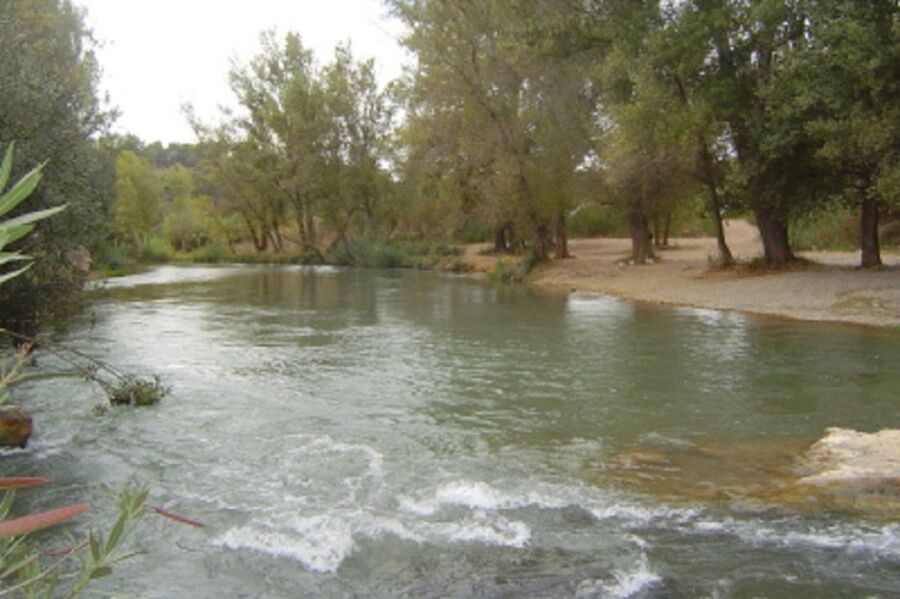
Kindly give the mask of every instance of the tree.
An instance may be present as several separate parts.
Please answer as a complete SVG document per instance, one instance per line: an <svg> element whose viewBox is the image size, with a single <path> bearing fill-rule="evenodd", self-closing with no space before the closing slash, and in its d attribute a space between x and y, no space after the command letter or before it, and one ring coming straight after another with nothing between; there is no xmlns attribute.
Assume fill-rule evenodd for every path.
<svg viewBox="0 0 900 599"><path fill-rule="evenodd" d="M160 186L153 166L130 150L126 150L120 154L116 160L116 200L114 206L114 227L120 237L127 240L137 247L145 243L154 231L160 220Z"/></svg>
<svg viewBox="0 0 900 599"><path fill-rule="evenodd" d="M880 247L878 235L879 208L900 204L900 57L900 37L898 33L899 5L890 0L867 0L851 3L820 1L810 2L810 44L792 56L788 66L788 76L782 98L784 104L802 115L807 133L812 136L820 158L837 181L835 194L842 203L858 207L861 213L860 224L861 265L865 267L881 265Z"/></svg>
<svg viewBox="0 0 900 599"><path fill-rule="evenodd" d="M415 72L410 99L416 128L433 127L432 140L443 138L443 143L431 145L430 151L447 151L442 162L453 167L446 175L465 187L467 197L485 203L477 209L481 214L490 215L496 251L506 251L511 231L527 242L536 259L546 259L555 242L559 257L566 256L565 214L571 200L567 187L584 155L587 139L583 125L589 111L584 106L589 90L582 77L546 43L549 36L536 22L535 15L553 16L548 4L536 0L515 3L491 1L420 2L397 0L391 3L396 13L410 26L410 33L403 42L416 54L420 68ZM449 124L459 125L447 135L438 131Z"/></svg>
<svg viewBox="0 0 900 599"><path fill-rule="evenodd" d="M33 329L38 315L72 304L85 276L72 266L66 256L79 245L92 246L105 236L104 220L112 197L111 169L106 165L93 136L106 128L113 115L103 109L97 90L99 71L93 53L93 42L83 23L83 14L67 0L30 0L26 2L0 2L0 87L3 96L0 112L0 145L16 140L18 146L12 174L20 174L31 165L46 160L50 166L30 202L31 209L43 209L64 203L70 207L65 213L46 223L40 235L31 235L19 241L20 249L40 258L32 270L3 287L0 300L4 306L2 321L24 332Z"/></svg>

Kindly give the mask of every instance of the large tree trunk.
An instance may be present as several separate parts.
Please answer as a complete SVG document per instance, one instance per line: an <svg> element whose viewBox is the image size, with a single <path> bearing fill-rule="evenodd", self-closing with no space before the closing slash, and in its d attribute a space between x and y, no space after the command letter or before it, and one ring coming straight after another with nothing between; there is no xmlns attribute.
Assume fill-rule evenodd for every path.
<svg viewBox="0 0 900 599"><path fill-rule="evenodd" d="M773 215L771 211L765 208L756 208L754 211L763 246L765 263L769 265L783 265L796 259L790 247L788 236L788 226L784 220Z"/></svg>
<svg viewBox="0 0 900 599"><path fill-rule="evenodd" d="M655 258L652 236L648 220L640 205L636 203L632 205L629 217L630 230L632 243L632 259L635 263L642 264Z"/></svg>
<svg viewBox="0 0 900 599"><path fill-rule="evenodd" d="M510 251L507 234L509 227L509 223L505 223L494 227L493 234L493 250L495 254L507 253Z"/></svg>
<svg viewBox="0 0 900 599"><path fill-rule="evenodd" d="M561 208L557 213L554 234L555 232L555 259L565 259L571 257L568 248L567 225L564 211Z"/></svg>
<svg viewBox="0 0 900 599"><path fill-rule="evenodd" d="M550 255L551 236L550 231L548 226L537 221L536 215L533 215L532 236L533 236L532 245L532 251L536 260L540 262L547 261Z"/></svg>
<svg viewBox="0 0 900 599"><path fill-rule="evenodd" d="M876 198L871 197L867 193L862 203L860 229L861 267L874 267L882 264L878 231L879 220L878 205Z"/></svg>

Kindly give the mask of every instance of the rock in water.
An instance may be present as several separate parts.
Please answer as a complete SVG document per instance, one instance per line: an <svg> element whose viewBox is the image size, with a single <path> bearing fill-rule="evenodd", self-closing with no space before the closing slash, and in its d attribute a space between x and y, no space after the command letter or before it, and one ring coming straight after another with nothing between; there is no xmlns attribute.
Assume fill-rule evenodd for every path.
<svg viewBox="0 0 900 599"><path fill-rule="evenodd" d="M801 463L799 484L816 486L844 499L878 500L885 503L897 505L900 501L900 430L885 430L875 433L866 433L840 428L828 428L824 437L812 445L804 455Z"/></svg>
<svg viewBox="0 0 900 599"><path fill-rule="evenodd" d="M5 447L15 447L24 448L33 430L32 417L26 410L18 406L9 405L11 406L0 406L0 446Z"/></svg>
<svg viewBox="0 0 900 599"><path fill-rule="evenodd" d="M765 439L671 447L645 447L619 455L605 468L604 475L649 492L666 496L726 503L733 506L780 506L801 510L838 511L856 513L880 519L900 519L900 430L884 430L873 434L832 427L817 441Z"/></svg>

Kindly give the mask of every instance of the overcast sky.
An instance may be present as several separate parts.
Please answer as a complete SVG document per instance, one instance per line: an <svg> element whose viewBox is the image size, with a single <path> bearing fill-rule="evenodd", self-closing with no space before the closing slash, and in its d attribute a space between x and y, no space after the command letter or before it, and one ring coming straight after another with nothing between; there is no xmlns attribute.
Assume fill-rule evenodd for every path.
<svg viewBox="0 0 900 599"><path fill-rule="evenodd" d="M75 0L87 10L87 22L102 45L98 52L103 72L102 89L109 93L113 105L122 112L114 130L133 133L146 141L196 141L180 109L184 102L192 103L200 117L206 122L217 117L219 105L233 103L227 83L227 74L232 56L245 61L258 52L260 31L275 28L279 34L297 30L307 48L311 47L320 63L329 61L337 43L350 39L356 58L375 57L381 83L400 75L405 54L396 41L403 27L389 17L380 0Z"/></svg>

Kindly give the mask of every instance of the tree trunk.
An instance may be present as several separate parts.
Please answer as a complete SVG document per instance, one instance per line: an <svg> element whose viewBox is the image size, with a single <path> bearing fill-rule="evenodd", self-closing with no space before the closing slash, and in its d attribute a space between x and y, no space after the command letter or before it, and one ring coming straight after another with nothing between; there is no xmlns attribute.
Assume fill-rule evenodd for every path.
<svg viewBox="0 0 900 599"><path fill-rule="evenodd" d="M717 176L711 153L705 141L698 135L698 146L701 165L703 172L702 178L707 187L709 197L708 206L709 212L712 217L715 228L719 261L721 267L730 267L735 264L735 260L726 241L722 216L721 202L719 197Z"/></svg>
<svg viewBox="0 0 900 599"><path fill-rule="evenodd" d="M508 222L494 228L493 235L493 251L497 254L510 252L507 237L507 233L509 226Z"/></svg>
<svg viewBox="0 0 900 599"><path fill-rule="evenodd" d="M728 245L726 241L723 221L718 202L718 198L715 190L711 190L711 195L710 212L712 216L716 231L717 247L720 267L730 267L734 265L735 261Z"/></svg>
<svg viewBox="0 0 900 599"><path fill-rule="evenodd" d="M251 218L245 213L241 211L241 216L244 221L247 231L250 235L255 251L261 251L264 249L261 242L255 226Z"/></svg>
<svg viewBox="0 0 900 599"><path fill-rule="evenodd" d="M561 208L557 213L554 234L555 232L555 259L566 259L571 257L568 248L567 226L566 223L565 213Z"/></svg>
<svg viewBox="0 0 900 599"><path fill-rule="evenodd" d="M272 226L270 232L274 249L277 253L281 253L283 249L283 239L277 218L273 218Z"/></svg>
<svg viewBox="0 0 900 599"><path fill-rule="evenodd" d="M861 213L860 228L861 266L865 268L879 266L882 264L878 231L879 219L878 206L877 199L866 194L863 200Z"/></svg>
<svg viewBox="0 0 900 599"><path fill-rule="evenodd" d="M666 215L663 233L663 247L669 248L669 240L671 228L673 217L673 213L670 209L666 214Z"/></svg>
<svg viewBox="0 0 900 599"><path fill-rule="evenodd" d="M784 220L773 215L770 210L763 208L756 208L754 211L764 251L764 258L767 265L783 265L796 259L790 247L788 236L788 226Z"/></svg>
<svg viewBox="0 0 900 599"><path fill-rule="evenodd" d="M318 251L318 243L317 232L314 217L312 213L312 210L307 207L305 210L307 239L307 247L303 249L308 250Z"/></svg>
<svg viewBox="0 0 900 599"><path fill-rule="evenodd" d="M632 246L632 259L635 263L642 264L655 258L652 236L648 220L638 203L631 206L629 218Z"/></svg>
<svg viewBox="0 0 900 599"><path fill-rule="evenodd" d="M538 222L536 215L533 215L533 221L532 232L533 236L532 251L534 256L537 261L542 262L548 260L550 254L549 250L551 243L551 235L548 227Z"/></svg>

